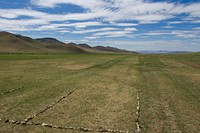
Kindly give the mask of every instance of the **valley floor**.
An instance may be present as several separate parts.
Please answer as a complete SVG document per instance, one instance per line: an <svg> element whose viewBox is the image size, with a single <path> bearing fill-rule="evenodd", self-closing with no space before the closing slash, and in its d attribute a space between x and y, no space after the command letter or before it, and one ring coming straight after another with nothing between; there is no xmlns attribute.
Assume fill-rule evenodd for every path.
<svg viewBox="0 0 200 133"><path fill-rule="evenodd" d="M91 132L105 131L110 132L114 130L117 132L128 132L132 133L141 129L141 133L175 133L179 132L186 133L198 133L200 130L200 86L200 54L170 55L138 55L98 54L32 54L24 54L22 55L0 55L0 132L12 133L15 132L19 133L34 132L58 132L76 133L88 130L93 130ZM139 124L139 128L135 125Z"/></svg>

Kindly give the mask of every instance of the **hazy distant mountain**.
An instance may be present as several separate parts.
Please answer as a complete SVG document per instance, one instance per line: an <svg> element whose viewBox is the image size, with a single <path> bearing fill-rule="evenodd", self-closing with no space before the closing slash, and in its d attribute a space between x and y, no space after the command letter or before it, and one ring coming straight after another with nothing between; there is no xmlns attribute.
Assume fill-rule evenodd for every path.
<svg viewBox="0 0 200 133"><path fill-rule="evenodd" d="M179 54L184 53L192 53L189 51L170 51L160 50L156 51L146 50L140 50L142 51L137 51L138 53L147 54L176 54L181 53Z"/></svg>
<svg viewBox="0 0 200 133"><path fill-rule="evenodd" d="M106 46L107 47L101 46L96 46L92 48L95 49L103 51L114 52L127 53L135 53L137 52L127 51L129 50L119 49L114 47Z"/></svg>

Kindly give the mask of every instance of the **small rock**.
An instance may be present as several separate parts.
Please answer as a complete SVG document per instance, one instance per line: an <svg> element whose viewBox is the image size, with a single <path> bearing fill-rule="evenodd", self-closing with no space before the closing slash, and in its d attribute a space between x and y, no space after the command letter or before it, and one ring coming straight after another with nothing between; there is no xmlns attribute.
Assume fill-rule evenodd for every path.
<svg viewBox="0 0 200 133"><path fill-rule="evenodd" d="M62 129L64 128L61 126L57 126L57 128Z"/></svg>
<svg viewBox="0 0 200 133"><path fill-rule="evenodd" d="M25 121L21 121L21 124L24 125L27 123Z"/></svg>
<svg viewBox="0 0 200 133"><path fill-rule="evenodd" d="M8 122L15 123L17 122L13 120L11 120Z"/></svg>
<svg viewBox="0 0 200 133"><path fill-rule="evenodd" d="M45 123L42 123L42 127L43 125L44 127L49 125Z"/></svg>
<svg viewBox="0 0 200 133"><path fill-rule="evenodd" d="M3 122L6 123L10 121L7 119Z"/></svg>
<svg viewBox="0 0 200 133"><path fill-rule="evenodd" d="M58 128L59 127L55 125L51 126L54 128Z"/></svg>
<svg viewBox="0 0 200 133"><path fill-rule="evenodd" d="M69 129L69 127L68 126L64 126L65 129Z"/></svg>
<svg viewBox="0 0 200 133"><path fill-rule="evenodd" d="M17 121L16 120L16 124L21 124L21 122Z"/></svg>
<svg viewBox="0 0 200 133"><path fill-rule="evenodd" d="M34 125L42 125L42 123L34 123Z"/></svg>
<svg viewBox="0 0 200 133"><path fill-rule="evenodd" d="M25 124L29 125L33 125L33 123L32 122L28 122Z"/></svg>
<svg viewBox="0 0 200 133"><path fill-rule="evenodd" d="M32 120L30 119L33 119L33 116L27 118L26 117L25 122Z"/></svg>

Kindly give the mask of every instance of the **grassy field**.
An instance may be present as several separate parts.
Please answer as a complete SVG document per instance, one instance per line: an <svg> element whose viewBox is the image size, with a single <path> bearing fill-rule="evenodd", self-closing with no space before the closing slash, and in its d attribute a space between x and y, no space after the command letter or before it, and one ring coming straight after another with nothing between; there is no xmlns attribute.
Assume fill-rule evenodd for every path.
<svg viewBox="0 0 200 133"><path fill-rule="evenodd" d="M110 129L128 131L132 133L136 130L137 94L139 94L140 102L139 122L142 132L147 133L175 133L179 132L186 133L199 133L200 127L200 54L174 55L129 55L107 54L32 54L24 54L20 55L0 55L0 125L0 132L12 133L15 132L21 133L34 132L58 132L76 133L80 130L71 130L51 128L39 125L24 125L20 124L4 123L5 119L23 121L27 118L34 115L48 107L54 103L51 107L34 117L28 122L37 123L47 123L57 125L63 125L75 127L84 127L94 129L93 133L98 129ZM4 94L5 92L20 87L20 89Z"/></svg>

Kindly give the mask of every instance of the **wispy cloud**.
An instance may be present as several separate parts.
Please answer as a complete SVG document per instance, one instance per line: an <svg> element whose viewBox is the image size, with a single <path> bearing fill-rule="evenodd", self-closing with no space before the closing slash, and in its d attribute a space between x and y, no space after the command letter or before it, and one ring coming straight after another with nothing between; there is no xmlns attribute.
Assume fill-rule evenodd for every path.
<svg viewBox="0 0 200 133"><path fill-rule="evenodd" d="M74 16L74 20L75 19L77 18L75 17L80 15L79 19L83 18L84 19L103 17L105 19L103 20L111 21L132 20L136 20L140 22L140 21L144 23L145 21L148 22L166 20L170 18L174 18L177 14L184 14L182 13L188 14L188 17L198 17L199 19L200 13L200 8L199 10L200 4L198 3L194 3L185 5L181 4L165 2L150 2L142 0L123 0L123 2L120 0L114 0L116 1L110 0L107 1L103 0L94 0L85 2L85 0L80 0L76 1L72 0L45 0L47 1L39 0L32 0L32 4L33 4L44 7L48 7L53 8L60 4L70 4L79 6L83 8L87 11L85 14L69 14L65 16L67 17Z"/></svg>
<svg viewBox="0 0 200 133"><path fill-rule="evenodd" d="M177 31L172 31L172 35L173 34L179 37L186 38L200 38L200 32L194 31L185 31L175 30Z"/></svg>
<svg viewBox="0 0 200 133"><path fill-rule="evenodd" d="M138 29L132 28L125 28L124 30L116 31L109 31L94 33L93 36L97 36L112 37L120 37L124 36L128 37L128 35L132 33Z"/></svg>
<svg viewBox="0 0 200 133"><path fill-rule="evenodd" d="M135 37L140 39L146 37L146 39L156 38L156 36L160 36L157 39L164 37L173 37L170 39L199 39L200 34L199 30L200 16L200 2L193 2L185 3L169 1L168 2L164 1L157 2L156 0L30 0L29 3L31 8L24 7L19 9L15 8L0 9L0 30L12 31L13 32L21 31L52 32L59 33L63 35L75 36L81 40L107 40L114 38L113 40L123 37L131 39ZM70 7L72 5L82 10L75 10L71 13L68 9L64 9L63 5ZM143 44L138 42L139 45ZM61 11L60 8L63 8Z"/></svg>
<svg viewBox="0 0 200 133"><path fill-rule="evenodd" d="M139 24L133 23L111 23L112 25L125 27L136 26L140 25Z"/></svg>
<svg viewBox="0 0 200 133"><path fill-rule="evenodd" d="M200 30L200 27L195 27L197 28L192 28L195 30Z"/></svg>
<svg viewBox="0 0 200 133"><path fill-rule="evenodd" d="M84 37L87 39L97 39L99 37L91 36L89 37Z"/></svg>
<svg viewBox="0 0 200 133"><path fill-rule="evenodd" d="M72 33L77 34L90 33L98 32L107 31L115 31L120 29L116 28L98 28L100 29L96 29L84 30L77 30L72 32Z"/></svg>
<svg viewBox="0 0 200 133"><path fill-rule="evenodd" d="M170 24L180 24L185 22L182 21L173 21L169 22L166 23Z"/></svg>
<svg viewBox="0 0 200 133"><path fill-rule="evenodd" d="M16 18L20 16L27 16L37 18L41 18L47 15L49 13L46 13L34 10L28 9L0 9L0 17L7 18Z"/></svg>
<svg viewBox="0 0 200 133"><path fill-rule="evenodd" d="M57 26L61 26L72 27L72 26L78 28L84 28L90 26L97 26L104 25L102 23L98 22L91 21L89 22L84 22L72 23L60 24L62 25L57 24Z"/></svg>
<svg viewBox="0 0 200 133"><path fill-rule="evenodd" d="M169 29L174 27L169 25L168 25L166 26L162 26L162 28L164 28Z"/></svg>
<svg viewBox="0 0 200 133"><path fill-rule="evenodd" d="M152 31L145 33L144 33L141 35L154 36L169 35L172 35L183 38L200 38L200 31L195 31L195 29L197 30L199 29L197 28L198 29L195 28L194 30L177 30L167 31L165 30L161 31L163 30L159 31Z"/></svg>
<svg viewBox="0 0 200 133"><path fill-rule="evenodd" d="M53 8L60 4L68 4L77 5L84 8L92 10L92 9L102 7L102 6L106 6L108 4L102 0L95 0L87 1L87 2L84 0L76 0L78 1L72 0L44 0L46 1L42 0L31 0L31 2L32 4L44 7L48 7Z"/></svg>
<svg viewBox="0 0 200 133"><path fill-rule="evenodd" d="M93 0L85 2L85 0L80 0L76 1L72 0L31 0L31 3L37 6L53 8L61 4L70 4L79 6L85 9L85 12L79 13L69 13L55 14L28 9L0 9L0 17L11 19L16 19L21 16L25 16L32 17L31 19L38 19L45 22L62 22L72 20L79 21L94 20L99 19L103 22L108 22L117 26L137 26L138 24L148 24L157 23L161 21L170 19L174 18L178 15L183 14L187 14L186 17L190 18L194 18L194 22L198 23L200 16L200 3L185 4L181 4L166 2L152 2L141 0L123 0L123 2L120 0ZM79 24L81 25L71 23L71 26L80 27L87 27L87 24ZM178 24L183 23L183 21L169 21L168 24ZM118 21L125 21L129 21L137 21L138 23L118 23ZM96 22L87 22L91 25Z"/></svg>
<svg viewBox="0 0 200 133"><path fill-rule="evenodd" d="M9 30L16 31L23 31L34 30L34 26L47 24L49 23L45 21L40 19L28 19L14 20L0 19L0 29L2 30L11 31Z"/></svg>
<svg viewBox="0 0 200 133"><path fill-rule="evenodd" d="M152 40L144 41L146 40L138 41L126 41L114 40L112 41L107 40L103 41L94 41L94 45L93 46L99 45L103 45L105 46L110 45L108 46L118 47L123 49L136 50L136 51L143 50L166 50L173 51L177 50L192 51L198 51L200 50L199 45L200 41L196 41L192 43L190 41L180 40L171 40L167 41L163 40Z"/></svg>

